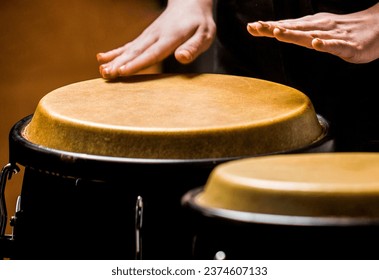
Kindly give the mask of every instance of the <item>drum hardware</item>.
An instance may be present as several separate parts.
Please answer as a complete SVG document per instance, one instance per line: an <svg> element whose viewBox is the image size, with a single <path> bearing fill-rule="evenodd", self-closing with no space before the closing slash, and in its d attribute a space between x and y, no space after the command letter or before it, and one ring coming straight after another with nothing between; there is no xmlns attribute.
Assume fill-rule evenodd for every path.
<svg viewBox="0 0 379 280"><path fill-rule="evenodd" d="M14 249L14 240L15 238L14 227L16 223L18 213L20 212L21 197L18 197L16 205L15 215L11 217L10 222L11 227L12 225L12 231L11 235L5 234L7 223L8 218L7 215L7 209L5 199L5 193L6 181L11 179L13 175L19 172L20 168L16 165L9 163L2 168L0 175L0 249L1 247L0 254L0 259L7 258L11 256Z"/></svg>
<svg viewBox="0 0 379 280"><path fill-rule="evenodd" d="M135 251L136 249L135 257L138 261L142 259L142 234L143 214L143 201L141 196L138 196L136 201L135 216L135 234L136 244Z"/></svg>
<svg viewBox="0 0 379 280"><path fill-rule="evenodd" d="M187 208L188 208L197 213L201 213L205 217L215 219L220 219L231 223L235 222L243 224L248 224L252 223L261 224L272 224L286 226L296 226L309 227L314 226L325 227L329 227L333 226L342 228L349 226L359 226L363 227L373 225L379 225L379 217L366 217L332 216L307 216L275 214L256 213L225 209L209 208L198 205L195 201L197 195L204 191L204 187L200 187L188 191L182 198L182 205Z"/></svg>
<svg viewBox="0 0 379 280"><path fill-rule="evenodd" d="M226 259L226 255L225 252L221 251L219 251L215 254L214 259L215 260L224 260Z"/></svg>
<svg viewBox="0 0 379 280"><path fill-rule="evenodd" d="M75 186L78 187L80 182L82 179L81 178L77 178L75 181Z"/></svg>
<svg viewBox="0 0 379 280"><path fill-rule="evenodd" d="M6 259L10 259L13 257L13 253L15 249L15 226L17 221L17 217L19 214L21 209L20 206L21 200L21 196L18 196L17 202L16 204L15 215L10 218L10 225L12 228L12 232L9 236L9 234L5 234L4 236L0 237L0 260L5 258Z"/></svg>
<svg viewBox="0 0 379 280"><path fill-rule="evenodd" d="M11 217L10 222L11 228L12 226L11 240L14 240L15 236L15 229L14 229L17 222L17 217L18 215L21 211L21 196L18 196L17 198L15 210L15 215Z"/></svg>
<svg viewBox="0 0 379 280"><path fill-rule="evenodd" d="M7 222L8 219L7 214L7 210L5 198L5 193L6 181L11 179L13 174L17 174L20 170L20 168L16 165L9 163L8 164L4 166L0 174L0 238L4 236Z"/></svg>
<svg viewBox="0 0 379 280"><path fill-rule="evenodd" d="M135 259L137 260L141 260L142 258L142 236L143 214L143 200L141 196L138 196L136 200L135 213ZM78 187L83 180L82 178L77 178L75 181L75 186ZM105 183L104 181L96 180L91 180L92 183ZM21 209L20 208L19 200L17 200L16 212L17 214L17 209Z"/></svg>

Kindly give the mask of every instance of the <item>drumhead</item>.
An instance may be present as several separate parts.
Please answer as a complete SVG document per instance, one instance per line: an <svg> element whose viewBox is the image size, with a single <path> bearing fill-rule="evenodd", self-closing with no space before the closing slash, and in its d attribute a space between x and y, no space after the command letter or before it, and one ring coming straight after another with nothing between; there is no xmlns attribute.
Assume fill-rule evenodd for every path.
<svg viewBox="0 0 379 280"><path fill-rule="evenodd" d="M196 210L213 215L234 219L262 221L277 223L300 223L343 224L355 222L361 224L379 220L379 153L353 152L349 153L322 153L274 155L237 160L221 164L214 169L203 189L189 192L186 196L186 203L190 203Z"/></svg>
<svg viewBox="0 0 379 280"><path fill-rule="evenodd" d="M328 133L327 123L320 120L307 96L295 89L279 84L252 78L215 74L151 74L121 78L115 81L96 79L71 84L52 91L41 99L30 122L21 134L28 142L47 149L90 155L126 158L155 159L190 159L235 158L303 149L323 140Z"/></svg>

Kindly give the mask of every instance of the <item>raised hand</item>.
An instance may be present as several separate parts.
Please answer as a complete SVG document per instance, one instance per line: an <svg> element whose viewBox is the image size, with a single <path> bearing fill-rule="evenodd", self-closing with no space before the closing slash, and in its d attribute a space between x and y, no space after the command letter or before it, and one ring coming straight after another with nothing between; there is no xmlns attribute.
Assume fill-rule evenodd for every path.
<svg viewBox="0 0 379 280"><path fill-rule="evenodd" d="M254 36L262 36L275 38L280 41L295 44L322 52L326 52L337 56L346 61L353 63L367 63L379 58L379 3L368 9L354 13L342 15L327 13L319 13L296 19L292 19L276 21L261 21L249 23L247 27L250 34Z"/></svg>

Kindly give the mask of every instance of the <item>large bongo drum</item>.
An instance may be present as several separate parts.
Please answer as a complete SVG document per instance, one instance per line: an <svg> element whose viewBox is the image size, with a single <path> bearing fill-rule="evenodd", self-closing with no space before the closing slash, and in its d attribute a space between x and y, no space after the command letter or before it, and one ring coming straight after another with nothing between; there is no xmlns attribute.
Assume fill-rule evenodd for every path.
<svg viewBox="0 0 379 280"><path fill-rule="evenodd" d="M205 186L191 190L183 196L183 204L191 214L193 242L193 258L198 259L369 259L378 257L379 215L379 153L339 153L331 153L274 155L237 160L218 165L212 172Z"/></svg>
<svg viewBox="0 0 379 280"><path fill-rule="evenodd" d="M281 153L324 152L334 150L327 120L316 114L311 102L303 93L282 85L252 78L213 74L153 74L133 76L112 81L96 79L74 83L54 90L41 99L33 115L26 117L15 124L10 133L10 163L3 171L1 183L3 191L8 176L20 165L25 167L21 196L14 219L13 258L36 259L132 259L136 258L155 259L181 259L191 258L192 236L188 234L188 222L181 203L181 197L192 188L204 184L213 168L221 163L239 158ZM3 210L2 221L8 219Z"/></svg>

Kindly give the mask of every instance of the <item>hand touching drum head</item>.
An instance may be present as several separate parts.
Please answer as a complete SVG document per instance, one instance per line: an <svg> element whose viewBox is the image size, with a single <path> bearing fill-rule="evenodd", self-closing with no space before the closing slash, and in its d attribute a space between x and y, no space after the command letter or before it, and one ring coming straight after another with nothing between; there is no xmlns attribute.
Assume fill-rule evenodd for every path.
<svg viewBox="0 0 379 280"><path fill-rule="evenodd" d="M133 74L148 67L160 62L168 56L173 53L179 62L185 64L192 62L211 45L215 36L216 30L212 15L212 0L189 0L183 1L177 0L173 0L168 3L166 10L138 37L134 40L117 49L102 53L97 54L97 59L100 64L99 71L103 78L114 78L118 76L125 76Z"/></svg>

